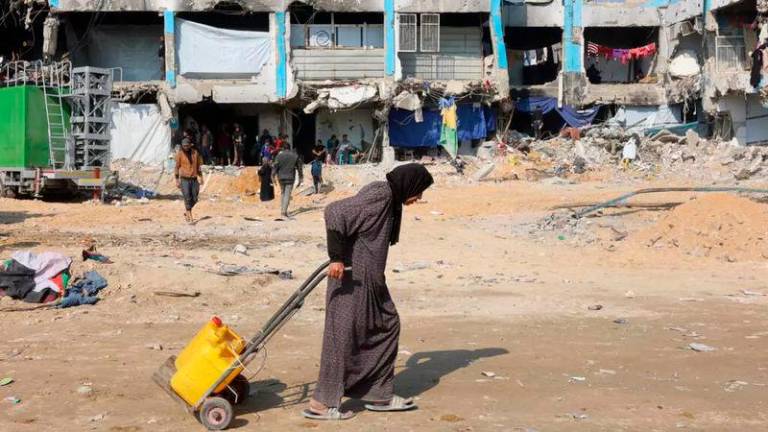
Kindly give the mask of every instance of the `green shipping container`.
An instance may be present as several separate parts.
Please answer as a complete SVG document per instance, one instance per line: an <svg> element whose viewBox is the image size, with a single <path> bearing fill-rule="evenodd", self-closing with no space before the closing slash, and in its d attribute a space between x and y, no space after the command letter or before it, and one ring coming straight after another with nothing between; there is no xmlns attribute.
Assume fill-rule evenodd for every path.
<svg viewBox="0 0 768 432"><path fill-rule="evenodd" d="M34 86L0 87L0 168L45 168L50 167L50 158L48 141L47 120L42 89ZM58 107L58 98L50 98L49 105ZM64 116L68 119L69 106L65 106Z"/></svg>

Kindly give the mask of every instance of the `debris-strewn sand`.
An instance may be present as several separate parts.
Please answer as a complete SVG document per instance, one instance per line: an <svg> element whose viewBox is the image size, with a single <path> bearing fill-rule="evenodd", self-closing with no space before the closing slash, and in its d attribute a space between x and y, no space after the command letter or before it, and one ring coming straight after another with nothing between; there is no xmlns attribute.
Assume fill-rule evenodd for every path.
<svg viewBox="0 0 768 432"><path fill-rule="evenodd" d="M677 207L655 224L639 232L634 239L636 243L653 248L665 248L696 257L711 257L729 261L740 260L764 260L768 258L768 205L731 194L710 194L697 197Z"/></svg>
<svg viewBox="0 0 768 432"><path fill-rule="evenodd" d="M635 188L659 186L659 182L572 182L573 177L526 181L470 182L445 164L435 164L436 183L421 203L405 208L401 242L391 249L386 278L403 323L394 385L399 395L417 397L418 411L396 414L361 412L350 422L324 424L299 417L317 378L325 298L323 286L307 298L304 308L270 341L265 357L252 362L252 385L259 390L238 412L232 431L413 431L426 432L688 430L715 432L768 430L764 395L768 384L766 259L757 251L766 222L764 205L730 195L674 194L637 198L636 203L684 202L673 212L658 206L610 209L574 222L567 210L550 210L559 204L603 202ZM153 372L169 355L177 354L205 321L215 314L246 336L251 336L326 256L323 206L384 175L373 166L328 168L325 194L305 196L297 190L294 222L276 222L280 200L264 203L249 194L254 177L249 169L242 177L219 171L203 196L195 212L200 221L191 227L182 221L183 201L165 173L160 197L109 204L0 199L0 258L20 249L60 251L76 258L88 238L115 264L76 261L73 272L98 271L110 282L95 307L0 313L0 378L13 377L14 383L0 387L0 431L40 432L111 431L168 432L201 430L199 424L150 380ZM224 264L293 271L294 281L263 274L222 276L210 271ZM155 183L161 172L143 168L134 175ZM685 253L715 243L708 257ZM160 291L200 295L195 297L167 297L155 294ZM694 352L691 342L714 347L712 352ZM646 246L651 236L662 236L659 248ZM24 305L0 298L0 308ZM246 254L232 252L236 245L244 245ZM737 262L721 259L730 253ZM344 405L359 410L359 402ZM677 238L680 248L667 244Z"/></svg>

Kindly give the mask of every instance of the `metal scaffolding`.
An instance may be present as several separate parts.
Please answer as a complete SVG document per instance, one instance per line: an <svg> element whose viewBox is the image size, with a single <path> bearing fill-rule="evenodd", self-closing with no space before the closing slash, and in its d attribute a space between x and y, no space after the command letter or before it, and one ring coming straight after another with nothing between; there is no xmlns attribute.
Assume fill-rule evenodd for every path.
<svg viewBox="0 0 768 432"><path fill-rule="evenodd" d="M81 169L108 168L110 161L110 112L112 85L112 70L89 67L79 67L72 70L70 102L72 110L70 119L71 125L71 134L74 144L73 149L74 153L73 158L76 168Z"/></svg>

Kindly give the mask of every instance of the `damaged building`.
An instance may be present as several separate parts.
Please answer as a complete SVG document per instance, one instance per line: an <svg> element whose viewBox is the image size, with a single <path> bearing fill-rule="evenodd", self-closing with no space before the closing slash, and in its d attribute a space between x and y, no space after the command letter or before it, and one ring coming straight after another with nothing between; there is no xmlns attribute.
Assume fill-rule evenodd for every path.
<svg viewBox="0 0 768 432"><path fill-rule="evenodd" d="M27 2L14 28L4 28L3 62L41 60L70 62L74 66L92 66L111 70L117 102L112 105L112 155L150 163L164 160L182 129L208 127L215 133L236 122L252 140L264 130L287 136L307 158L314 143L345 135L370 159L405 157L439 151L445 108L456 109L458 153L470 152L508 126L534 135L536 126L554 134L564 127L579 127L610 119L627 128L697 130L745 145L768 142L768 127L764 126L766 91L761 67L755 72L752 60L762 56L768 34L765 24L766 6L762 0L622 0L486 0L466 1L408 0L220 1L50 0L50 4Z"/></svg>

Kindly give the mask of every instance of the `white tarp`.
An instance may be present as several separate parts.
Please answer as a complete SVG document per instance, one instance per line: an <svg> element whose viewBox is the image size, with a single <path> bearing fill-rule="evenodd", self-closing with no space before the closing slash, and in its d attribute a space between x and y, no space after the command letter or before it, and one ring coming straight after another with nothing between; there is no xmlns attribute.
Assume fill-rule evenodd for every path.
<svg viewBox="0 0 768 432"><path fill-rule="evenodd" d="M110 146L112 160L125 159L150 165L158 165L163 163L171 151L171 128L164 119L159 107L154 104L130 104L121 103L112 105L112 122L110 126L111 141Z"/></svg>
<svg viewBox="0 0 768 432"><path fill-rule="evenodd" d="M190 21L177 19L176 48L180 75L189 77L198 78L229 76L239 76L248 77L258 75L268 60L271 52L272 43L269 32L246 31L223 29L205 25Z"/></svg>
<svg viewBox="0 0 768 432"><path fill-rule="evenodd" d="M162 25L106 25L94 28L90 34L86 45L80 50L76 50L75 61L75 66L91 66L105 68L121 68L123 81L139 81L162 80L164 67L162 58L159 54L162 46L161 37L163 33ZM121 79L119 71L115 76L116 81Z"/></svg>

